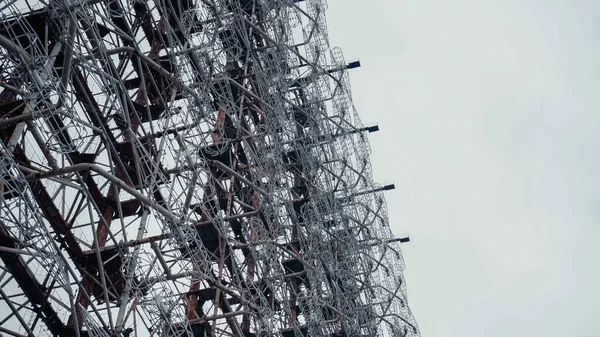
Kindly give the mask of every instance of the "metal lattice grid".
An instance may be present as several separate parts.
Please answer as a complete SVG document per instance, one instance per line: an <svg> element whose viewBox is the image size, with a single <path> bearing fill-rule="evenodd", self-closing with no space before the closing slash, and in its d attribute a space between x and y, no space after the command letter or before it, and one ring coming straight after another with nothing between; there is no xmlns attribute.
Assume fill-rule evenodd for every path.
<svg viewBox="0 0 600 337"><path fill-rule="evenodd" d="M1 0L0 13L0 333L13 336L226 336L263 337L420 336L407 303L399 241L391 234L383 192L391 187L373 183L367 134L378 128L363 126L352 103L348 70L359 64L345 62L340 50L329 46L325 18L326 2L318 0Z"/></svg>

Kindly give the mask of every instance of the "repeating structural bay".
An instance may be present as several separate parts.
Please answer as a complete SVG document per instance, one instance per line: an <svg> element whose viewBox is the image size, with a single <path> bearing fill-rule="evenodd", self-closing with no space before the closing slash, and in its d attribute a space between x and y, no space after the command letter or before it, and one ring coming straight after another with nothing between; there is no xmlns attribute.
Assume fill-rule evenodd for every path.
<svg viewBox="0 0 600 337"><path fill-rule="evenodd" d="M400 244L407 239L395 238L390 230L384 193L394 187L373 182L368 135L379 127L362 125L352 101L348 71L361 63L345 61L340 49L329 46L324 0L1 0L0 5L0 336L132 337L136 336L339 337L419 337L419 330L407 303Z"/></svg>

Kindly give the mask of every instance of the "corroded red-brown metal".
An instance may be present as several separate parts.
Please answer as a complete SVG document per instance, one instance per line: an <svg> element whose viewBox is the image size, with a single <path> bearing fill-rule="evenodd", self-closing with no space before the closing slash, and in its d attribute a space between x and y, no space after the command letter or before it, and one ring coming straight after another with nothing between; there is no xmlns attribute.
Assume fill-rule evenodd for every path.
<svg viewBox="0 0 600 337"><path fill-rule="evenodd" d="M66 336L70 334L67 328L60 319L57 313L48 301L49 290L39 283L19 255L13 253L1 252L0 258L3 262L27 298L33 305L43 321L54 335L59 336ZM16 240L9 235L1 226L0 229L0 247L17 248Z"/></svg>

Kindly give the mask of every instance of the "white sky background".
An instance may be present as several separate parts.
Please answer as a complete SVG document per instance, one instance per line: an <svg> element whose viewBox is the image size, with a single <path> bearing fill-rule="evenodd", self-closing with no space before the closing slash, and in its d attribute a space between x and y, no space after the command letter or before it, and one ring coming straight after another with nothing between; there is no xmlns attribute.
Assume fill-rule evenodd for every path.
<svg viewBox="0 0 600 337"><path fill-rule="evenodd" d="M598 158L600 133L600 1L514 0L499 1L485 0L329 0L328 21L331 43L342 47L347 60L359 58L363 67L351 71L354 99L365 124L379 124L381 131L370 135L376 181L396 183L396 190L387 192L390 220L396 235L410 234L411 242L403 246L410 303L424 337L600 336L600 303L599 240L600 162Z"/></svg>

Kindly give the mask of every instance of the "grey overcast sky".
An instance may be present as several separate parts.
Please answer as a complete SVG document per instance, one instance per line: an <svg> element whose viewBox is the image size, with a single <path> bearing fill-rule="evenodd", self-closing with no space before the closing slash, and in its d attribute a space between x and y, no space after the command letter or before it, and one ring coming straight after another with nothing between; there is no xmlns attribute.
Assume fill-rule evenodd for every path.
<svg viewBox="0 0 600 337"><path fill-rule="evenodd" d="M329 0L328 20L331 44L342 47L347 60L359 58L363 66L350 72L355 103L365 123L379 123L381 131L370 135L375 177L380 182L394 181L397 189L387 193L391 224L396 235L410 234L411 242L404 245L409 301L424 337L600 336L600 299L599 242L600 163L597 151L600 140L600 1L514 0Z"/></svg>

